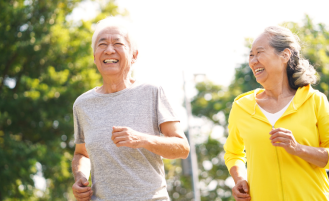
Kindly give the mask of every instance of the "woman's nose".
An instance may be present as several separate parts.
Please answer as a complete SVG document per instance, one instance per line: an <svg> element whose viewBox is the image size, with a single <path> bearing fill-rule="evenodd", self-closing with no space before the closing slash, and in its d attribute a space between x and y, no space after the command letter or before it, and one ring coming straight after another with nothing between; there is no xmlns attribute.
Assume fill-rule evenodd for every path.
<svg viewBox="0 0 329 201"><path fill-rule="evenodd" d="M258 60L256 56L254 56L250 58L249 61L250 65L258 63Z"/></svg>

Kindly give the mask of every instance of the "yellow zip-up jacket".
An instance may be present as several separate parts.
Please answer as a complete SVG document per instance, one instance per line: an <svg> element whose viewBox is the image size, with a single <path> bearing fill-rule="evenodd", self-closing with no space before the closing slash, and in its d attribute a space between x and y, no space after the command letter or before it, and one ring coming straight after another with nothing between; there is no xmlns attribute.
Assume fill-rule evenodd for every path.
<svg viewBox="0 0 329 201"><path fill-rule="evenodd" d="M261 93L264 89L258 89L238 96L235 100L232 107L229 119L229 135L224 146L225 152L224 160L229 171L234 166L244 166L247 158L247 176L250 189L251 201L320 201L329 200L329 187L328 178L325 169L329 169L329 163L323 168L317 167L298 157L287 153L284 148L278 147L274 147L269 139L272 126L260 109L255 100L256 94ZM279 118L274 127L289 129L293 134L297 142L303 145L315 147L325 147L329 152L329 104L326 96L309 85L298 89L292 101L283 115Z"/></svg>

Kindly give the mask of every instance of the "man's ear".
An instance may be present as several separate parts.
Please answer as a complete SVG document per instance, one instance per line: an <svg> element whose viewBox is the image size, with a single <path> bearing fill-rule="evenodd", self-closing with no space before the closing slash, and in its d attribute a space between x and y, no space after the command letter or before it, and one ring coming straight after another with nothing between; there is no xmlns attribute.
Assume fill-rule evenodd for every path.
<svg viewBox="0 0 329 201"><path fill-rule="evenodd" d="M94 59L94 64L96 64L95 59L95 54L93 55Z"/></svg>
<svg viewBox="0 0 329 201"><path fill-rule="evenodd" d="M136 62L138 55L138 50L135 50L133 53L132 62L130 63L134 64Z"/></svg>
<svg viewBox="0 0 329 201"><path fill-rule="evenodd" d="M292 55L292 53L290 49L288 48L287 48L283 50L282 55L284 63L288 63L289 60Z"/></svg>

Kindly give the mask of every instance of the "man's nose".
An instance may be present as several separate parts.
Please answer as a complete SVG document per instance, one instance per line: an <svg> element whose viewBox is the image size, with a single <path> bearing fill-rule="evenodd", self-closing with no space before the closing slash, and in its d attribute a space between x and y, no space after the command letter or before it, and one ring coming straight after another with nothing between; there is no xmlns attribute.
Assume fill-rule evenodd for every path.
<svg viewBox="0 0 329 201"><path fill-rule="evenodd" d="M105 51L106 54L111 54L115 53L115 49L113 45L109 44L111 45L108 45Z"/></svg>

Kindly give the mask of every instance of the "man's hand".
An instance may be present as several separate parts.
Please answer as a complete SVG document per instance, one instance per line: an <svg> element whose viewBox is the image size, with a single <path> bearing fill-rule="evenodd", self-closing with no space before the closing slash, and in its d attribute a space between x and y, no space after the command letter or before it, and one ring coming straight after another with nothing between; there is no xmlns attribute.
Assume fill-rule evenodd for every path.
<svg viewBox="0 0 329 201"><path fill-rule="evenodd" d="M151 152L161 156L168 159L187 158L189 151L189 146L186 138L180 126L179 122L175 121L170 122L165 122L160 125L160 129L164 137L158 135L142 133L134 130L128 127L113 126L112 135L112 140L117 147L121 147L140 148L144 148Z"/></svg>
<svg viewBox="0 0 329 201"><path fill-rule="evenodd" d="M142 142L145 137L145 134L140 133L128 127L119 127L113 126L112 134L112 138L111 138L118 148L119 147L123 146L127 147L134 148L139 148Z"/></svg>
<svg viewBox="0 0 329 201"><path fill-rule="evenodd" d="M76 181L73 185L72 187L73 193L77 201L88 201L90 200L92 195L93 195L93 192L90 187L88 187L89 182L88 182L86 178L82 177Z"/></svg>
<svg viewBox="0 0 329 201"><path fill-rule="evenodd" d="M246 180L241 180L236 183L237 184L233 187L232 191L233 197L234 197L236 201L250 201L251 199L251 198L249 194L249 186Z"/></svg>

